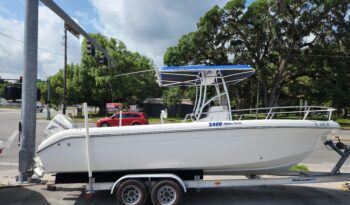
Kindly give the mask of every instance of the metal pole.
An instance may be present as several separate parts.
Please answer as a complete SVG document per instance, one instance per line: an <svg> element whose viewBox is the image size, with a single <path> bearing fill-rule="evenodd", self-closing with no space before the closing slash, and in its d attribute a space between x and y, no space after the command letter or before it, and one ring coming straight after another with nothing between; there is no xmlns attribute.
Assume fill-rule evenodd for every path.
<svg viewBox="0 0 350 205"><path fill-rule="evenodd" d="M258 77L257 85L257 89L256 104L256 108L260 107L259 106L259 99L260 89L259 76Z"/></svg>
<svg viewBox="0 0 350 205"><path fill-rule="evenodd" d="M19 175L18 182L24 182L29 180L33 173L33 159L35 154L36 122L36 110L37 88L36 84L37 80L37 76L38 32L38 0L26 0L25 17L24 58L24 67L22 89L22 103L21 110L22 134L19 155Z"/></svg>
<svg viewBox="0 0 350 205"><path fill-rule="evenodd" d="M50 95L51 89L50 80L50 76L47 81L48 90L47 93L47 120L50 120L51 119L50 114Z"/></svg>
<svg viewBox="0 0 350 205"><path fill-rule="evenodd" d="M260 87L259 79L259 75L258 74L257 86L257 90L256 103L256 114L255 112L256 116L256 120L258 117L258 109L257 108L259 108L259 101Z"/></svg>
<svg viewBox="0 0 350 205"><path fill-rule="evenodd" d="M122 125L122 111L123 113L122 108L120 108L119 115L119 127L123 126Z"/></svg>
<svg viewBox="0 0 350 205"><path fill-rule="evenodd" d="M66 114L67 98L67 87L66 89L67 81L66 83L67 79L67 30L65 27L64 32L64 82L63 89L64 87L63 100L63 114Z"/></svg>
<svg viewBox="0 0 350 205"><path fill-rule="evenodd" d="M82 35L89 41L94 45L94 47L102 51L105 56L109 59L109 63L112 63L113 67L114 65L115 67L116 63L109 55L106 49L105 49L98 43L82 28L67 14L52 0L42 0L40 1L44 4L55 13L64 20L64 22L70 26L71 28L75 30L74 34L75 33Z"/></svg>
<svg viewBox="0 0 350 205"><path fill-rule="evenodd" d="M92 176L91 160L90 145L90 137L89 133L88 118L88 109L86 101L85 103L83 103L84 114L84 118L86 133L86 144L87 162L87 167L88 171L89 183L90 192L92 192L93 191L92 186L93 181Z"/></svg>

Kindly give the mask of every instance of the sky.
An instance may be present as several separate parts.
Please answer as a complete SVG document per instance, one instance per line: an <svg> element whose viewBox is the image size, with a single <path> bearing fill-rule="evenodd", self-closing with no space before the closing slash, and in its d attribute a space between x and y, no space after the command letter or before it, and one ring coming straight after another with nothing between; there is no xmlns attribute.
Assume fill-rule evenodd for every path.
<svg viewBox="0 0 350 205"><path fill-rule="evenodd" d="M181 36L189 32L196 30L196 25L200 17L207 11L215 5L223 6L228 0L149 0L145 1L135 0L54 0L57 4L88 32L98 32L109 37L115 38L124 42L129 50L136 51L152 59L156 66L163 66L163 56L167 48L171 46L175 46ZM22 74L24 65L23 50L25 0L0 0L0 76L3 78L19 78ZM54 74L63 67L64 59L63 34L64 36L63 21L44 5L40 3L39 8L39 23L38 78L44 80L49 76ZM78 39L72 35L68 33L68 63L80 63L81 57L81 46L82 38ZM248 5L254 0L247 0Z"/></svg>

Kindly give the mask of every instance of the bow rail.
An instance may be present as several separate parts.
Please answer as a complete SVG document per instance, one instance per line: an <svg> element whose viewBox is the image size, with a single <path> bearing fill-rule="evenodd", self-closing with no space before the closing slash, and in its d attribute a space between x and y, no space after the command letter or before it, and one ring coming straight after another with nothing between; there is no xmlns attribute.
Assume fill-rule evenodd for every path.
<svg viewBox="0 0 350 205"><path fill-rule="evenodd" d="M280 119L284 119L309 120L309 119L313 120L317 119L318 120L326 120L331 121L333 112L337 110L331 107L315 106L284 106L280 107L274 107L256 108L240 109L231 111L232 116L232 120L238 120L236 121L245 120L252 120L263 119L267 120ZM210 114L219 113L227 113L230 111L226 111L208 112L203 112L200 120L205 121L204 119ZM185 116L184 122L185 121L189 120L196 121L195 115L196 114L192 113Z"/></svg>

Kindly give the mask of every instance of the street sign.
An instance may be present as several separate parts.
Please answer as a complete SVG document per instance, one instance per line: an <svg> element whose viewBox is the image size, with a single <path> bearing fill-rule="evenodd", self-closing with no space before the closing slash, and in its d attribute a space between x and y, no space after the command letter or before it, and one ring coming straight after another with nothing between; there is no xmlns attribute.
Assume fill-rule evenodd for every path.
<svg viewBox="0 0 350 205"><path fill-rule="evenodd" d="M121 110L122 106L122 104L120 103L106 103L106 108L107 112L116 112L120 110Z"/></svg>
<svg viewBox="0 0 350 205"><path fill-rule="evenodd" d="M80 35L80 34L77 30L73 29L70 25L69 27L69 24L65 23L64 26L66 30L67 28L67 32L68 31L73 35L79 39Z"/></svg>

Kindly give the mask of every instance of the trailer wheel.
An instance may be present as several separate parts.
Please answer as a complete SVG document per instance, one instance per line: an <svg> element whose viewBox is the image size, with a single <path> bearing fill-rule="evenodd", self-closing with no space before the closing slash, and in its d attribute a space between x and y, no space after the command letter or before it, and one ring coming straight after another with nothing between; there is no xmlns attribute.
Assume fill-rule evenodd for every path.
<svg viewBox="0 0 350 205"><path fill-rule="evenodd" d="M151 194L152 203L155 205L176 205L181 203L183 196L183 191L181 187L175 182L170 180L162 180L158 182L157 182L152 189Z"/></svg>
<svg viewBox="0 0 350 205"><path fill-rule="evenodd" d="M118 205L143 205L147 199L147 195L145 185L141 182L140 181L131 179L132 180L126 180L121 183L118 187L116 193L116 200Z"/></svg>

